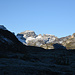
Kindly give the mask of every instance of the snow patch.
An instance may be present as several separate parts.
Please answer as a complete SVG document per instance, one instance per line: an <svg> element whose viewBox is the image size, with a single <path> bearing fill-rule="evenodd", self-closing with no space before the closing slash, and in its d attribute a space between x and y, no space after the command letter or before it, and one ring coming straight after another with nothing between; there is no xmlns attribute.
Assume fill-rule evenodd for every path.
<svg viewBox="0 0 75 75"><path fill-rule="evenodd" d="M36 40L36 38L28 37L26 40L26 42L33 40Z"/></svg>
<svg viewBox="0 0 75 75"><path fill-rule="evenodd" d="M25 39L21 39L24 37L20 36L16 36L19 41L23 43L27 43L25 41Z"/></svg>
<svg viewBox="0 0 75 75"><path fill-rule="evenodd" d="M33 32L35 31L26 30L25 33Z"/></svg>

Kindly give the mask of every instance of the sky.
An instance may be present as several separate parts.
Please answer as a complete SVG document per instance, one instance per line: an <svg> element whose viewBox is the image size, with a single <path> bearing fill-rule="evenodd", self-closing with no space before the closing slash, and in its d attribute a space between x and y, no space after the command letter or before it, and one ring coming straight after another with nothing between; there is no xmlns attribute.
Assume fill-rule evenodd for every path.
<svg viewBox="0 0 75 75"><path fill-rule="evenodd" d="M22 32L26 30L27 30L36 31L34 32L38 35L39 34L50 34L54 35L58 37L62 37L66 36L71 35L74 33L75 33L75 0L0 0L0 25L4 25L6 28L12 32L15 32L15 34Z"/></svg>

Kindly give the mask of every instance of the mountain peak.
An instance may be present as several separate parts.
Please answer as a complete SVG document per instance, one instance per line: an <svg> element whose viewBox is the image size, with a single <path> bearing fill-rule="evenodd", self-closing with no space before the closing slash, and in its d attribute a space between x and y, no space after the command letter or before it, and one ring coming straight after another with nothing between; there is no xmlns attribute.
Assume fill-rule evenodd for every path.
<svg viewBox="0 0 75 75"><path fill-rule="evenodd" d="M4 28L4 25L0 25L0 29L7 30L5 26Z"/></svg>
<svg viewBox="0 0 75 75"><path fill-rule="evenodd" d="M35 33L35 32L30 30L26 30L26 31L19 33L22 34L31 33Z"/></svg>

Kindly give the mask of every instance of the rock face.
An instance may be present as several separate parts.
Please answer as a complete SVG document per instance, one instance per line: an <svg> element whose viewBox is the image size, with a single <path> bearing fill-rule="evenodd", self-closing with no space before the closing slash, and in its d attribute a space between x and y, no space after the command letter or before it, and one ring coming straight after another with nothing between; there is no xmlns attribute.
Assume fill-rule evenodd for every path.
<svg viewBox="0 0 75 75"><path fill-rule="evenodd" d="M28 41L34 39L32 38L36 38L37 35L36 35L34 31L26 30L26 31L19 33L18 33L16 37L20 40L19 41L26 45L27 45L27 43Z"/></svg>
<svg viewBox="0 0 75 75"><path fill-rule="evenodd" d="M59 38L58 38L52 42L47 44L42 45L41 47L45 48L46 49L55 49L53 45L57 43L60 44L67 49L75 49L75 40L74 33L71 37L71 35L65 37ZM63 49L63 48L62 47L62 49Z"/></svg>
<svg viewBox="0 0 75 75"><path fill-rule="evenodd" d="M63 41L65 41L71 37L71 35L68 36L59 38L58 38L54 41L52 42L55 43L61 43L62 45Z"/></svg>
<svg viewBox="0 0 75 75"><path fill-rule="evenodd" d="M74 33L71 37L62 43L65 47L66 46L67 49L75 49L75 40Z"/></svg>
<svg viewBox="0 0 75 75"><path fill-rule="evenodd" d="M34 46L38 46L39 47L44 44L49 43L54 41L57 37L53 36L55 35L46 34L40 35L42 34L36 35L34 31L30 31L28 30L23 32L22 32L16 35L18 36L16 36L19 40L20 41L25 44L27 45ZM24 38L25 38L25 39L24 40Z"/></svg>
<svg viewBox="0 0 75 75"><path fill-rule="evenodd" d="M37 36L34 31L26 30L26 31L19 33L25 35L23 37L27 39L28 37L32 37L35 38Z"/></svg>
<svg viewBox="0 0 75 75"><path fill-rule="evenodd" d="M33 46L41 47L47 49L54 49L54 46L53 45L57 43L60 44L61 44L68 49L75 49L75 33L73 33L72 37L71 35L64 37L58 38L55 36L50 34L46 34L40 35L42 34L36 35L34 31L30 31L28 30L23 32L22 32L18 34L17 34L16 38L17 37L19 41L26 45Z"/></svg>

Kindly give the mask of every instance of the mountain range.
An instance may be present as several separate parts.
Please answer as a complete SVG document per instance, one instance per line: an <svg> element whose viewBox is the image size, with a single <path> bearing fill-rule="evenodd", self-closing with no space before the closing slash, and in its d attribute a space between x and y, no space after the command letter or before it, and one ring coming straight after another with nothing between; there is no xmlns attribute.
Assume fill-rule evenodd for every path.
<svg viewBox="0 0 75 75"><path fill-rule="evenodd" d="M63 43L65 46L66 43L70 44L69 47L69 48L74 47L74 40L75 34L74 34L71 36L64 37L62 38L58 38L53 35L44 34L43 37L40 33L40 35L36 35L33 31L28 31L22 32L16 36L15 35L15 34L8 30L2 25L0 25L0 75L75 75L75 49L69 49L68 51L68 49L60 43L58 43L59 40L59 42L64 39L68 41L63 41ZM39 39L44 40L40 42L43 42L39 47L28 45L28 40L31 41L33 40L32 44L37 40L38 43L38 40L41 40ZM45 45L47 45L47 48L51 43L54 48L55 49L45 49L40 47L40 46Z"/></svg>
<svg viewBox="0 0 75 75"><path fill-rule="evenodd" d="M72 34L74 35L71 35L64 37L59 38L53 35L49 34L45 34L41 35L42 34L36 35L37 34L33 31L27 30L26 31L19 33L18 33L16 37L17 37L19 41L26 45L33 46L41 47L47 49L54 49L53 44L58 43L64 46L68 49L75 49L75 43L74 45L75 41L74 38L75 40L75 33Z"/></svg>

